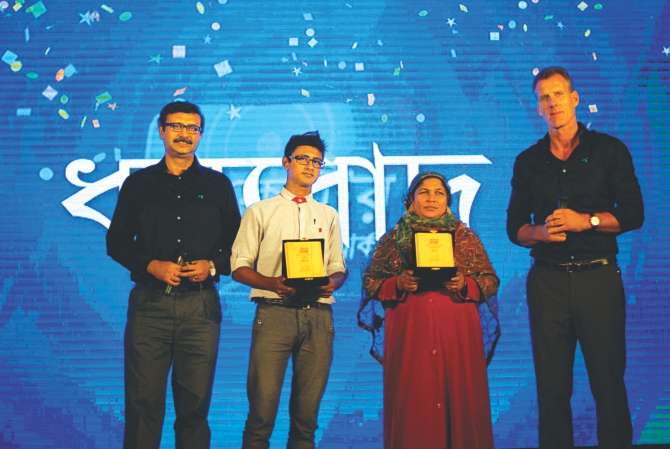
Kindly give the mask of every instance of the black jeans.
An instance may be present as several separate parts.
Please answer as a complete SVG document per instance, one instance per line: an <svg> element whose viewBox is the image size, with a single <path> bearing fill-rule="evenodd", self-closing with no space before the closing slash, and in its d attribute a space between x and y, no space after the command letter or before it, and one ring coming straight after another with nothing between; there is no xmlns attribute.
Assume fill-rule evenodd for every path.
<svg viewBox="0 0 670 449"><path fill-rule="evenodd" d="M175 445L177 449L198 449L210 447L211 433L207 419L210 405L218 350L221 318L221 307L217 288L196 292L172 292L170 296L165 296L162 289L140 286L131 289L128 311L128 319L124 337L125 373L125 424L124 449L159 449L165 412L167 377L172 366L172 388L176 412L175 431Z"/></svg>
<svg viewBox="0 0 670 449"><path fill-rule="evenodd" d="M527 280L527 295L538 396L539 418L539 448L544 449L564 449L573 447L573 432L570 400L573 389L573 368L576 345L578 340L584 357L591 390L596 403L598 447L611 449L630 448L632 443L632 426L624 378L626 361L625 324L626 319L625 300L620 273L615 263L588 271L572 273L560 272L535 266L530 269Z"/></svg>

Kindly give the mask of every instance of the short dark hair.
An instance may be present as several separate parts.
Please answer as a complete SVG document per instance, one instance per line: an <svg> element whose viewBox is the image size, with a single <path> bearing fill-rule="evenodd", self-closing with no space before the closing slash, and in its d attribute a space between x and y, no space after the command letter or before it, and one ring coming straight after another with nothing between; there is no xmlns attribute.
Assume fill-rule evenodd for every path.
<svg viewBox="0 0 670 449"><path fill-rule="evenodd" d="M203 133L205 126L205 119L199 107L195 104L185 101L176 101L168 104L163 107L160 113L158 120L158 125L164 129L166 121L168 115L176 113L183 113L196 114L200 116L201 121L200 128Z"/></svg>
<svg viewBox="0 0 670 449"><path fill-rule="evenodd" d="M284 152L284 157L288 157L292 155L298 146L309 146L318 149L325 158L326 144L320 136L318 131L311 131L300 135L293 135L286 144Z"/></svg>
<svg viewBox="0 0 670 449"><path fill-rule="evenodd" d="M557 75L561 75L566 81L570 90L570 92L574 91L574 88L572 79L568 72L565 68L558 66L553 66L542 69L536 76L533 81L532 87L533 93L535 93L535 89L538 83L542 80L548 79L552 76Z"/></svg>

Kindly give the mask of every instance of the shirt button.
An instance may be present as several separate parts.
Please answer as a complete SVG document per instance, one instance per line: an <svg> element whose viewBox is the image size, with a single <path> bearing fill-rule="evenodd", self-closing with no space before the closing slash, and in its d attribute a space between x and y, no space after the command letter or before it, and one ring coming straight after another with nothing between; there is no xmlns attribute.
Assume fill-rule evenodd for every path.
<svg viewBox="0 0 670 449"><path fill-rule="evenodd" d="M574 260L575 257L574 256L570 256L572 257L570 258Z"/></svg>
<svg viewBox="0 0 670 449"><path fill-rule="evenodd" d="M177 242L179 243L182 241L179 239L177 239Z"/></svg>
<svg viewBox="0 0 670 449"><path fill-rule="evenodd" d="M438 352L434 349L433 351L432 349L432 355L436 355L437 353Z"/></svg>
<svg viewBox="0 0 670 449"><path fill-rule="evenodd" d="M566 173L568 171L565 169L563 169L563 173Z"/></svg>
<svg viewBox="0 0 670 449"><path fill-rule="evenodd" d="M182 197L179 195L177 195L177 198L179 199Z"/></svg>
<svg viewBox="0 0 670 449"><path fill-rule="evenodd" d="M177 220L180 220L180 217L178 215Z"/></svg>
<svg viewBox="0 0 670 449"><path fill-rule="evenodd" d="M429 303L432 303L433 301L432 297L431 299L430 297L428 300Z"/></svg>
<svg viewBox="0 0 670 449"><path fill-rule="evenodd" d="M437 409L441 409L442 408L442 404L441 403L437 403Z"/></svg>

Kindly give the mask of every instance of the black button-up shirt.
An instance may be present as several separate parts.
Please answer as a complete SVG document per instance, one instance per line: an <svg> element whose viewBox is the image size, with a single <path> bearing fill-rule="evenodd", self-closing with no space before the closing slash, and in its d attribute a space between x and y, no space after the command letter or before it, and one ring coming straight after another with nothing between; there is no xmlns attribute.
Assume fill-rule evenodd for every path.
<svg viewBox="0 0 670 449"><path fill-rule="evenodd" d="M188 260L213 260L218 274L230 275L230 261L231 247L240 225L240 215L237 201L232 184L226 175L202 166L195 157L193 164L179 176L169 174L164 158L157 164L133 173L125 180L120 192L118 202L107 235L107 254L128 269L134 282L147 283L156 279L145 270L152 260L171 261L176 262L179 255L183 253Z"/></svg>
<svg viewBox="0 0 670 449"><path fill-rule="evenodd" d="M565 162L557 158L550 152L550 139L548 135L517 156L511 183L512 191L507 212L507 231L509 239L518 245L517 232L525 224L544 224L546 218L558 208L559 196L564 196L568 208L581 213L609 212L618 220L622 233L642 227L644 219L644 209L640 187L635 174L631 156L626 146L619 140L606 134L588 130L579 122L580 142ZM531 256L563 262L607 257L618 253L616 234L589 230L575 233L569 231L565 242L539 242L531 248Z"/></svg>

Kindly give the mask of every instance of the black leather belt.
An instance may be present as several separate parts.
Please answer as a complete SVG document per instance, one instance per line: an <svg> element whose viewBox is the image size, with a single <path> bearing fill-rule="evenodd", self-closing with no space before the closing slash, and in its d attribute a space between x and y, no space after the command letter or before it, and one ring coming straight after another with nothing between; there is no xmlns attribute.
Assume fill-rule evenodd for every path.
<svg viewBox="0 0 670 449"><path fill-rule="evenodd" d="M611 256L611 257L596 259L571 262L559 262L542 259L535 259L534 265L540 267L556 271L565 272L580 272L592 270L610 264L616 264L617 260L615 256Z"/></svg>
<svg viewBox="0 0 670 449"><path fill-rule="evenodd" d="M278 299L259 297L255 297L251 299L258 304L266 304L289 308L298 309L310 309L313 307L330 307L331 304L312 301L308 302L306 301L283 299Z"/></svg>
<svg viewBox="0 0 670 449"><path fill-rule="evenodd" d="M193 283L183 278L179 286L172 286L171 291L183 293L184 292L196 292L213 289L215 286L215 282L211 279L205 281L200 283ZM165 291L168 285L164 282L155 280L147 283L135 283L139 286L144 286Z"/></svg>

